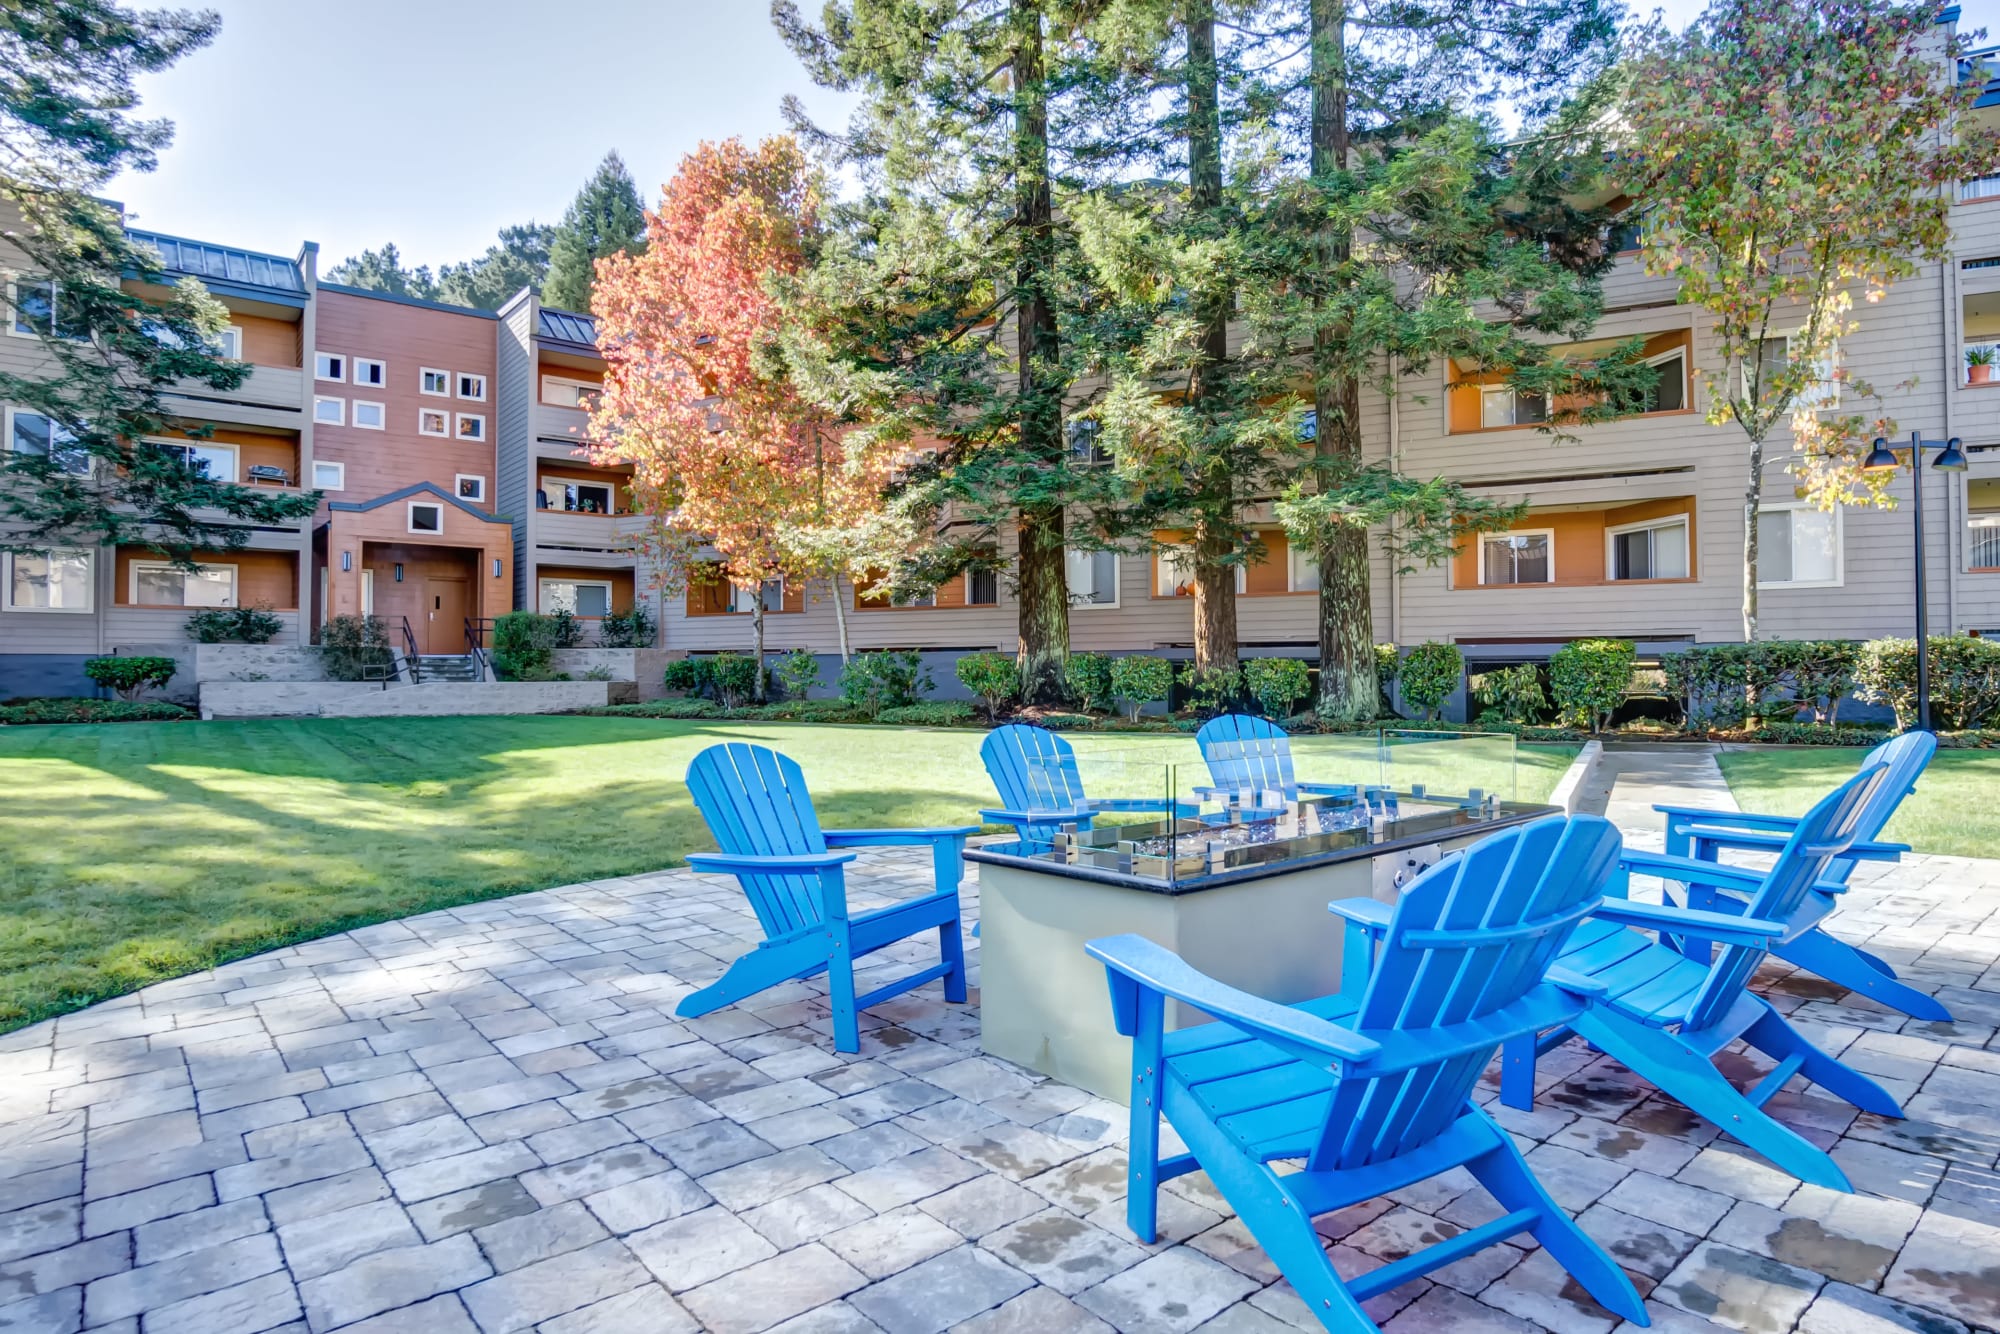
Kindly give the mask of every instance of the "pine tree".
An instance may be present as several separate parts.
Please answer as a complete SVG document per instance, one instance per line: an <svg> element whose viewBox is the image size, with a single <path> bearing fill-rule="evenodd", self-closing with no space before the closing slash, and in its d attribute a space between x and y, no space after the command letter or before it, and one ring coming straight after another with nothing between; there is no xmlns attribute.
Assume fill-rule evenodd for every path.
<svg viewBox="0 0 2000 1334"><path fill-rule="evenodd" d="M542 291L543 302L556 308L587 312L596 278L595 262L616 253L635 253L640 247L645 227L644 212L639 193L620 156L613 150L605 158L574 199L548 244L547 276Z"/></svg>
<svg viewBox="0 0 2000 1334"><path fill-rule="evenodd" d="M438 300L438 284L428 266L405 267L397 244L389 242L379 250L364 250L360 255L349 257L325 271L325 280L336 284L425 300Z"/></svg>
<svg viewBox="0 0 2000 1334"><path fill-rule="evenodd" d="M119 214L94 197L120 170L151 170L173 131L169 123L134 118L136 76L160 71L213 40L219 25L213 13L163 10L134 12L107 0L12 0L0 8L0 197L21 215L6 237L23 255L9 327L38 334L44 364L26 372L0 369L0 400L49 417L55 428L40 448L0 450L0 549L15 551L144 541L191 568L195 550L241 548L252 524L293 524L313 514L318 493L286 494L214 481L175 454L139 443L175 426L161 398L165 386L191 380L225 396L245 381L247 366L222 359L213 343L228 314L197 280L166 276L156 253L128 238ZM168 288L172 296L151 300L134 285ZM217 511L235 523L204 517Z"/></svg>

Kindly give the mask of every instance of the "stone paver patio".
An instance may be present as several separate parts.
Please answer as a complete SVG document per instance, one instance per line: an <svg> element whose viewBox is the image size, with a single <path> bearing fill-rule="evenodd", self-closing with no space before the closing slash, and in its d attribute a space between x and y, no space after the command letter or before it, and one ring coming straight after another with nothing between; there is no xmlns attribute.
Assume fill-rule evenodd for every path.
<svg viewBox="0 0 2000 1334"><path fill-rule="evenodd" d="M672 1007L757 935L734 883L674 871L536 893L371 928L227 966L0 1038L0 1331L202 1334L344 1330L359 1334L652 1334L669 1331L1123 1331L1261 1334L1318 1326L1199 1174L1167 1187L1161 1245L1138 1246L1123 1225L1125 1110L980 1055L977 1008L945 1006L934 987L866 1013L859 1057L833 1053L822 984L797 984L699 1021L674 1020ZM1912 1119L1888 1122L1795 1087L1773 1102L1776 1114L1828 1147L1860 1188L1850 1197L1803 1185L1736 1148L1617 1066L1574 1047L1555 1055L1533 1114L1493 1107L1558 1199L1633 1272L1662 1331L1705 1327L1840 1334L2000 1327L2000 863L1921 856L1871 874L1835 921L1954 1007L1957 1025L1913 1023L1773 966L1759 985L1802 1026L1902 1097ZM1534 1249L1509 1244L1477 1254L1370 1303L1386 1329L1605 1331L1614 1323ZM1339 1264L1357 1273L1491 1214L1467 1178L1436 1180L1323 1220ZM917 891L929 868L902 854L869 853L856 868L857 898ZM927 952L910 942L890 969Z"/></svg>

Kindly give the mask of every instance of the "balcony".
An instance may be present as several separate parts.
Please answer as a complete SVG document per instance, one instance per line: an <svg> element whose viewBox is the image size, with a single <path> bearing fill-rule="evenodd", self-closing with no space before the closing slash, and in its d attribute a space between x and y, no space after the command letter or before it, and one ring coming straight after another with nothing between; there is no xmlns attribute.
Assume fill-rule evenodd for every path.
<svg viewBox="0 0 2000 1334"><path fill-rule="evenodd" d="M259 366L253 367L250 376L234 390L219 391L199 382L179 381L166 389L170 407L177 398L189 404L183 415L247 424L297 427L303 416L304 371L294 368Z"/></svg>
<svg viewBox="0 0 2000 1334"><path fill-rule="evenodd" d="M541 509L536 512L533 527L533 541L540 546L556 546L623 553L631 549L638 534L643 532L647 523L645 516L632 514L608 515Z"/></svg>
<svg viewBox="0 0 2000 1334"><path fill-rule="evenodd" d="M580 409L552 405L538 400L533 407L532 423L538 457L568 458L575 456L570 452L580 446L587 437L588 415Z"/></svg>

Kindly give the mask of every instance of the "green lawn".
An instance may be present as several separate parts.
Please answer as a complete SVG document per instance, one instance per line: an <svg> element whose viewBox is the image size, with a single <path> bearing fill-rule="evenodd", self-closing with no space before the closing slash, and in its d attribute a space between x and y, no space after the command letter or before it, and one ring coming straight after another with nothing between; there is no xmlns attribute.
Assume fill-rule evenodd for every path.
<svg viewBox="0 0 2000 1334"><path fill-rule="evenodd" d="M977 757L980 732L574 717L275 721L0 728L0 983L0 1031L212 964L357 925L511 892L661 868L711 844L680 780L692 755L720 738L767 742L800 760L828 826L960 824L995 799ZM1181 735L1078 736L1087 771L1144 773L1140 761L1194 760L1192 740ZM1574 747L1522 748L1521 798L1546 796Z"/></svg>
<svg viewBox="0 0 2000 1334"><path fill-rule="evenodd" d="M2000 857L2000 752L1964 750L1940 751L1886 830L1887 839L1910 844L1916 851L1978 857ZM1748 811L1790 815L1803 814L1816 800L1853 774L1865 751L1855 748L1723 750L1717 758L1739 806Z"/></svg>

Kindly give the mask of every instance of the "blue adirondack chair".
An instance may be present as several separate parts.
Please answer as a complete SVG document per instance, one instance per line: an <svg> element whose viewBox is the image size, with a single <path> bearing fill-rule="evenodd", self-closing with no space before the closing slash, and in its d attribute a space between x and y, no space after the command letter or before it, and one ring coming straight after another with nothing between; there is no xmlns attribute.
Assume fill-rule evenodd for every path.
<svg viewBox="0 0 2000 1334"><path fill-rule="evenodd" d="M1331 1331L1373 1331L1362 1301L1520 1232L1530 1233L1601 1305L1641 1326L1649 1322L1637 1292L1610 1257L1547 1195L1511 1141L1468 1096L1502 1040L1578 1016L1594 984L1548 972L1548 965L1575 924L1590 911L1616 862L1619 834L1602 818L1556 816L1495 835L1419 876L1384 920L1385 948L1370 977L1336 996L1293 1007L1266 1001L1212 980L1162 947L1134 934L1093 941L1086 948L1107 967L1117 1028L1134 1039L1128 1222L1142 1241L1154 1241L1157 1186L1175 1176L1204 1169L1314 1314ZM1405 1187L1463 1165L1499 1202L1501 1217L1354 1279L1341 1279L1312 1223L1316 1216ZM1163 1032L1167 996L1215 1016L1216 1022ZM1159 1116L1163 1115L1186 1142L1188 1153L1159 1157ZM1303 1159L1303 1171L1279 1173L1273 1164Z"/></svg>
<svg viewBox="0 0 2000 1334"><path fill-rule="evenodd" d="M1802 1180L1845 1192L1852 1187L1829 1155L1768 1115L1762 1106L1797 1074L1869 1112L1900 1118L1903 1110L1881 1086L1820 1050L1747 986L1772 945L1787 938L1800 905L1832 863L1849 850L1867 804L1890 772L1878 764L1850 779L1801 817L1769 872L1755 872L1662 854L1626 851L1610 893L1570 938L1557 962L1605 988L1581 1015L1539 1036L1524 1033L1507 1042L1502 1074L1502 1100L1521 1109L1532 1105L1536 1058L1575 1033ZM1634 872L1735 891L1745 897L1743 912L1730 914L1628 900L1620 880ZM1734 1087L1712 1064L1716 1055L1738 1038L1774 1059L1778 1064L1747 1094ZM1691 934L1721 943L1720 955L1705 961L1677 950L1671 938Z"/></svg>
<svg viewBox="0 0 2000 1334"><path fill-rule="evenodd" d="M1232 798L1253 809L1295 800L1301 795L1354 795L1359 785L1298 781L1295 776L1289 738L1280 727L1266 719L1242 714L1222 714L1208 721L1197 731L1196 740L1208 768L1213 786L1196 791L1206 797ZM1276 802L1265 794L1277 794Z"/></svg>
<svg viewBox="0 0 2000 1334"><path fill-rule="evenodd" d="M861 1009L941 978L947 1002L964 1003L967 998L958 891L964 842L978 827L884 830L822 830L798 763L764 746L730 743L705 748L690 764L686 782L720 852L689 854L687 861L699 870L734 874L749 899L767 939L733 962L718 981L684 998L675 1013L695 1018L787 981L828 973L837 1050L850 1053L859 1051L858 1013ZM855 859L854 846L927 845L932 847L936 889L931 895L858 915L849 915L843 867ZM857 996L853 965L864 955L935 927L942 962Z"/></svg>
<svg viewBox="0 0 2000 1334"><path fill-rule="evenodd" d="M1097 814L1112 811L1163 811L1170 802L1164 793L1158 797L1086 797L1073 746L1065 738L1043 727L1014 723L989 732L979 751L1003 806L980 810L983 821L1013 825L1022 843L1046 846L1065 824L1088 830ZM1193 815L1199 809L1191 803L1173 802L1175 813Z"/></svg>
<svg viewBox="0 0 2000 1334"><path fill-rule="evenodd" d="M1936 753L1935 735L1912 730L1871 750L1860 766L1887 765L1890 773L1867 803L1848 854L1835 860L1814 886L1791 925L1806 929L1772 946L1772 953L1791 964L1919 1019L1950 1022L1952 1013L1932 996L1899 980L1891 964L1828 933L1819 924L1837 905L1836 896L1844 891L1860 860L1894 860L1909 846L1879 842L1881 833ZM1661 805L1654 808L1667 816L1666 852L1716 862L1724 850L1778 852L1798 823L1798 818ZM1713 911L1742 912L1743 899L1716 886L1694 885L1689 890L1688 907ZM1685 943L1683 950L1705 958L1709 943L1696 936Z"/></svg>

